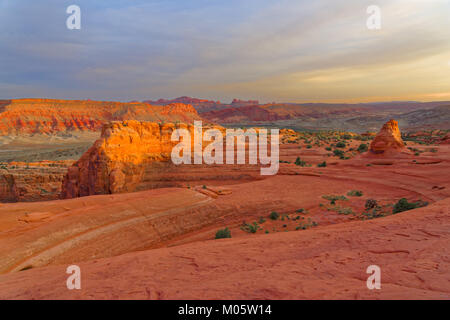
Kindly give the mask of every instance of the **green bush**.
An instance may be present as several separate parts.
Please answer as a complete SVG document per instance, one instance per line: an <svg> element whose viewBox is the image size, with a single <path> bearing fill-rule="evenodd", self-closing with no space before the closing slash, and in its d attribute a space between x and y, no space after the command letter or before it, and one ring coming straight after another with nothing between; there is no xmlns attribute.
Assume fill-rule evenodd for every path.
<svg viewBox="0 0 450 320"><path fill-rule="evenodd" d="M323 162L318 164L317 167L327 167L327 165L326 161Z"/></svg>
<svg viewBox="0 0 450 320"><path fill-rule="evenodd" d="M342 150L335 149L333 152L335 156L338 156L343 157L344 153Z"/></svg>
<svg viewBox="0 0 450 320"><path fill-rule="evenodd" d="M369 151L368 150L368 145L366 144L360 144L357 150L357 151L361 153Z"/></svg>
<svg viewBox="0 0 450 320"><path fill-rule="evenodd" d="M216 232L215 239L231 238L231 231L227 228L223 229L221 229Z"/></svg>
<svg viewBox="0 0 450 320"><path fill-rule="evenodd" d="M346 146L347 145L343 142L338 142L336 145L337 148L345 148Z"/></svg>
<svg viewBox="0 0 450 320"><path fill-rule="evenodd" d="M295 160L295 165L303 167L307 166L307 163L304 161L299 158L301 157L297 157L296 162Z"/></svg>
<svg viewBox="0 0 450 320"><path fill-rule="evenodd" d="M253 224L249 224L245 223L241 228L241 230L245 231L249 233L256 233L260 228L260 227L255 221Z"/></svg>
<svg viewBox="0 0 450 320"><path fill-rule="evenodd" d="M274 211L270 213L269 218L272 220L277 220L279 218L279 214L276 212Z"/></svg>
<svg viewBox="0 0 450 320"><path fill-rule="evenodd" d="M426 206L429 204L426 202L421 201L415 202L408 202L406 198L402 198L395 204L393 210L393 214L394 214L410 210Z"/></svg>

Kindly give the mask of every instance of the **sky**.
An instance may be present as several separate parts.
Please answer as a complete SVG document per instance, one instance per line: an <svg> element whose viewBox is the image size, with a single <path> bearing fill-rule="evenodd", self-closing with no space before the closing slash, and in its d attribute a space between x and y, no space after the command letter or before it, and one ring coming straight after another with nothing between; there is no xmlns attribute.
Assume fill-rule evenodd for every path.
<svg viewBox="0 0 450 320"><path fill-rule="evenodd" d="M425 101L450 100L450 0L176 0L38 0L0 0L0 99L33 97L38 98L83 99L126 101L189 96L230 102L233 98L256 99L265 102L358 102L408 100ZM68 30L66 8L71 5L78 5L81 10L81 30ZM377 5L381 11L381 30L369 30L365 24L370 15L366 10L369 5Z"/></svg>

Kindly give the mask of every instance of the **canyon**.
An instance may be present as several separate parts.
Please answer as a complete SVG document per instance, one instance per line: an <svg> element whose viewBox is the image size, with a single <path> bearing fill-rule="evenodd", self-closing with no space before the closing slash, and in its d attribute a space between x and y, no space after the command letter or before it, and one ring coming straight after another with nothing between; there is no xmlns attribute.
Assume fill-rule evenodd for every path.
<svg viewBox="0 0 450 320"><path fill-rule="evenodd" d="M193 105L170 101L158 101L165 106L142 103L84 102L73 111L86 114L86 121L76 122L62 102L38 101L35 114L23 118L24 123L13 120L25 102L12 102L2 110L12 117L4 122L0 161L0 299L355 299L450 299L449 277L450 265L445 257L449 254L450 148L447 129L422 130L402 134L402 122L394 120L379 122L375 132L358 133L345 130L303 131L287 128L280 130L279 171L275 176L261 176L260 165L243 164L215 165L174 165L170 160L171 150L179 141L171 141L171 132L182 127L192 134L194 120L202 120L210 128L225 132L227 124L220 125L209 115L226 113L227 108L198 112ZM68 291L65 285L66 267L72 264L80 265L83 275L83 289ZM375 263L382 268L382 291L368 291L366 285L366 267ZM54 117L73 119L54 126L45 119L50 113L43 112L54 104ZM418 207L399 213L395 210L403 200ZM254 108L242 101L234 100L243 115ZM225 227L230 233L231 239L214 239ZM209 101L190 101L208 105ZM99 108L88 115L88 109Z"/></svg>

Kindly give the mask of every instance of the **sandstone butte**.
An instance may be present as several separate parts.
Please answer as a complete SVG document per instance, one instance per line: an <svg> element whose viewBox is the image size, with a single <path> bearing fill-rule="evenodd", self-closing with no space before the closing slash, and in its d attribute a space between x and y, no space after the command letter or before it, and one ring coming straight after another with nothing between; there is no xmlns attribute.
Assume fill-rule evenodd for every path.
<svg viewBox="0 0 450 320"><path fill-rule="evenodd" d="M68 131L96 131L101 129L103 124L112 121L118 121L131 119L144 121L167 122L179 122L192 123L195 119L202 120L192 105L176 103L163 106L156 106L145 103L135 102L124 103L120 102L111 102L84 100L83 101L73 100L35 99L16 99L14 100L0 100L0 135L7 135L45 133L49 134Z"/></svg>
<svg viewBox="0 0 450 320"><path fill-rule="evenodd" d="M170 160L173 147L180 142L171 140L172 131L179 128L188 130L193 137L194 126L182 123L176 124L171 123L163 124L130 120L122 122L111 122L103 126L101 136L83 156L69 168L62 185L61 198L65 199L83 196L120 193L138 191L160 187L186 186L188 181L215 180L249 180L260 179L259 167L250 165L174 165ZM225 131L223 127L203 126L203 130L213 128ZM192 145L195 139L191 138ZM204 141L203 148L207 145Z"/></svg>
<svg viewBox="0 0 450 320"><path fill-rule="evenodd" d="M398 122L394 120L391 120L385 123L380 131L376 136L372 142L370 146L369 153L377 155L386 155L400 152L405 151L405 145L402 139L400 129L399 131Z"/></svg>

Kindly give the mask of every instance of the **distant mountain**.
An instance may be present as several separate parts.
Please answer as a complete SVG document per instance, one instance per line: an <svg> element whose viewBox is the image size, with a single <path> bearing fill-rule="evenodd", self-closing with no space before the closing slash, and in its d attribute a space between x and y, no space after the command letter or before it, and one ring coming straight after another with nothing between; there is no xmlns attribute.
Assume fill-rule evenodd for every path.
<svg viewBox="0 0 450 320"><path fill-rule="evenodd" d="M236 108L228 108L216 111L203 112L201 116L219 124L236 125L266 125L299 129L323 130L338 129L360 132L370 130L378 130L380 123L384 123L392 118L397 119L403 129L419 129L423 128L450 129L448 118L450 114L448 108L450 102L390 102L355 104L333 104L317 103L295 104L275 103Z"/></svg>
<svg viewBox="0 0 450 320"><path fill-rule="evenodd" d="M211 121L211 122L224 124L231 123L243 123L259 121L274 121L288 119L284 116L280 116L276 113L256 105L251 106L244 106L236 108L228 108L224 109L205 112L201 114L202 117Z"/></svg>
<svg viewBox="0 0 450 320"><path fill-rule="evenodd" d="M147 103L154 105L160 105L162 106L174 103L182 103L191 105L200 113L231 108L236 108L250 106L259 105L259 100L246 100L234 99L230 104L222 103L219 101L215 101L211 100L195 98L184 96L173 99L146 100L142 102Z"/></svg>
<svg viewBox="0 0 450 320"><path fill-rule="evenodd" d="M191 123L196 119L202 119L191 105L178 103L174 103L163 106L155 106L140 102L130 103L99 101L82 100L26 99L17 99L0 101L0 135L20 134L25 133L31 134L38 133L52 133L70 131L99 131L105 122L117 120L134 120L164 122L180 122Z"/></svg>
<svg viewBox="0 0 450 320"><path fill-rule="evenodd" d="M420 129L429 127L431 129L450 129L450 102L449 105L444 106L440 106L430 109L422 109L402 114L399 118L407 127L412 128L416 128Z"/></svg>
<svg viewBox="0 0 450 320"><path fill-rule="evenodd" d="M244 100L234 99L229 105L216 101L186 97L181 97L172 100L160 99L156 101L134 102L119 102L80 100L30 99L0 100L0 135L28 133L50 133L70 131L98 131L104 123L115 120L134 120L164 122L180 122L191 123L196 119L232 126L271 126L304 130L323 130L336 129L360 132L369 130L374 131L378 130L381 124L392 118L397 119L402 130L416 129L450 129L450 102L390 102L359 104L335 104L313 103L302 104L282 103L259 104L256 100Z"/></svg>

